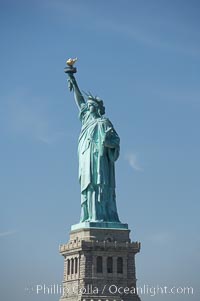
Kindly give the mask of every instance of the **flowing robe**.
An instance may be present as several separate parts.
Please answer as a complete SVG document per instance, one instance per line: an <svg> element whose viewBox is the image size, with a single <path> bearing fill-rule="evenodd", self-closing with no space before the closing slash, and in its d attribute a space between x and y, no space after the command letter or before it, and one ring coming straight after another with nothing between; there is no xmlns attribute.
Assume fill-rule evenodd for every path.
<svg viewBox="0 0 200 301"><path fill-rule="evenodd" d="M90 112L86 104L81 106L80 115L80 119L82 123L82 126L78 144L79 168L79 180L81 187L81 222L86 221L102 221L119 222L116 205L115 188L115 173L114 162L119 158L120 140L109 119L102 117L94 118Z"/></svg>

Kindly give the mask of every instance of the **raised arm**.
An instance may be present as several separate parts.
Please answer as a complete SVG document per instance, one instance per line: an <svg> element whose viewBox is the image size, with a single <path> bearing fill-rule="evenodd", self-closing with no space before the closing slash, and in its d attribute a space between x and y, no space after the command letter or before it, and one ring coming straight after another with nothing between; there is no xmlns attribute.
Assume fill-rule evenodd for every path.
<svg viewBox="0 0 200 301"><path fill-rule="evenodd" d="M74 95L75 101L79 109L81 109L82 104L85 104L85 100L79 88L76 80L73 74L74 73L68 73L68 86L71 92L72 90L74 91Z"/></svg>

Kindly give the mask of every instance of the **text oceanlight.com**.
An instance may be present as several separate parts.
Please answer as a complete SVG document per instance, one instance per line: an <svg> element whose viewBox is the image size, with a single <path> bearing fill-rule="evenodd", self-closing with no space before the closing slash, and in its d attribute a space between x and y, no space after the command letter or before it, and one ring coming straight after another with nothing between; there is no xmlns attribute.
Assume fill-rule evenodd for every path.
<svg viewBox="0 0 200 301"><path fill-rule="evenodd" d="M89 295L102 295L107 294L119 296L132 295L148 295L152 296L168 294L173 295L193 295L194 291L193 287L189 286L166 286L154 285L156 286L145 284L142 286L132 287L128 287L118 286L114 284L109 284L111 285L106 284L100 288L90 284L85 287L72 286L68 287L63 287L62 285L54 284L49 285L43 284L39 284L27 287L25 290L29 293L33 293L38 295L42 294L47 295L62 295L64 296L76 294Z"/></svg>

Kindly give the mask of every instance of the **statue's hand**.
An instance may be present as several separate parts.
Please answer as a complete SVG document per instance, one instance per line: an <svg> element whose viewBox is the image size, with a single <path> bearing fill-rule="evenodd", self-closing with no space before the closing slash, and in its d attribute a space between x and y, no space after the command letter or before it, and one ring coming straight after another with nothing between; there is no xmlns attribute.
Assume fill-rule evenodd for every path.
<svg viewBox="0 0 200 301"><path fill-rule="evenodd" d="M68 82L68 87L70 91L71 92L73 88L73 83L71 79L69 77Z"/></svg>
<svg viewBox="0 0 200 301"><path fill-rule="evenodd" d="M120 140L119 139L118 135L116 133L113 128L108 128L105 133L106 133L106 134L104 142L104 146L108 148L117 148L119 145Z"/></svg>
<svg viewBox="0 0 200 301"><path fill-rule="evenodd" d="M67 72L68 76L70 79L74 79L74 76L72 72Z"/></svg>
<svg viewBox="0 0 200 301"><path fill-rule="evenodd" d="M73 74L74 73L68 73L68 87L71 92L72 90L73 89L76 82L75 78Z"/></svg>

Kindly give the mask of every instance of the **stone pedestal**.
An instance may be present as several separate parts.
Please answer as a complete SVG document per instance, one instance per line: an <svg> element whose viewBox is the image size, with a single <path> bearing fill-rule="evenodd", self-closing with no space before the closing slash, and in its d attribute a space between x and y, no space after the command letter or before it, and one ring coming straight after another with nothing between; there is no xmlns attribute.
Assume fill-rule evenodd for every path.
<svg viewBox="0 0 200 301"><path fill-rule="evenodd" d="M64 276L63 285L64 293L60 300L61 301L134 301L141 301L136 291L135 254L140 251L140 243L136 242L131 242L129 235L131 230L124 229L82 228L82 229L71 230L69 242L60 246L60 253L64 258Z"/></svg>

